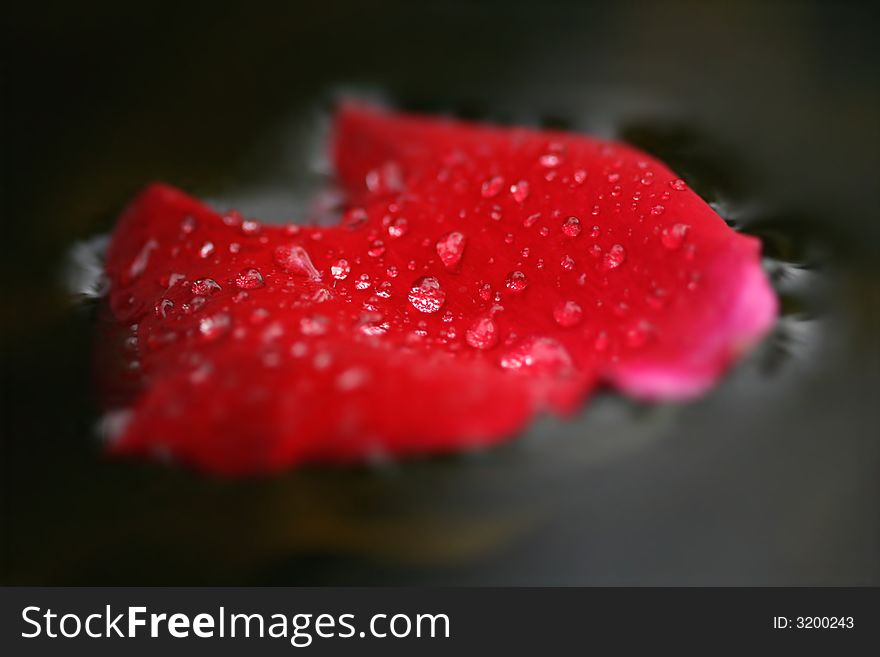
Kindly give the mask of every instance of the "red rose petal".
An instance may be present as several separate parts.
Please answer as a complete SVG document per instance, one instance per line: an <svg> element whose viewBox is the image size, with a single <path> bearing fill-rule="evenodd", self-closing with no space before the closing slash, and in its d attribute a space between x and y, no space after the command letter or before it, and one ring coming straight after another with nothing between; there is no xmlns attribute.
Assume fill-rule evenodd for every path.
<svg viewBox="0 0 880 657"><path fill-rule="evenodd" d="M141 385L129 421L112 448L121 452L158 452L223 473L259 472L315 460L354 460L385 452L392 454L447 451L499 441L522 427L541 409L570 412L599 380L645 398L680 398L705 390L737 355L765 333L776 315L776 301L760 268L758 240L735 233L667 167L628 147L568 134L491 127L391 114L350 105L338 114L332 154L351 204L338 228L263 226L234 214L221 216L172 188L155 184L140 195L121 217L109 247L110 307L120 325L135 325L137 373Z"/></svg>

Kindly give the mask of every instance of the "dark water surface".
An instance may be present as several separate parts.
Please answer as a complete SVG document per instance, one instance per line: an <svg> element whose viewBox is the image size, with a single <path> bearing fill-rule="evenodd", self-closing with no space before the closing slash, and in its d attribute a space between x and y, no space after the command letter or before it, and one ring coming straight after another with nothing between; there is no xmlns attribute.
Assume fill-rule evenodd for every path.
<svg viewBox="0 0 880 657"><path fill-rule="evenodd" d="M385 583L618 584L880 584L880 226L877 173L880 168L880 92L874 15L867 4L782 2L560 3L292 2L270 11L254 3L185 10L172 3L98 3L92 11L71 3L12 14L4 25L3 216L2 582L32 584L354 584ZM266 219L295 219L316 212L307 201L322 181L317 160L333 98L351 91L379 97L397 106L496 121L562 127L627 140L664 159L736 227L763 238L768 270L783 302L776 332L709 395L689 405L639 405L608 393L594 399L574 421L541 420L518 441L487 453L358 469L308 469L265 479L231 482L157 464L106 460L93 431L98 415L91 383L95 304L72 304L65 288L64 261L74 243L108 231L121 207L145 182L161 178L194 194Z"/></svg>

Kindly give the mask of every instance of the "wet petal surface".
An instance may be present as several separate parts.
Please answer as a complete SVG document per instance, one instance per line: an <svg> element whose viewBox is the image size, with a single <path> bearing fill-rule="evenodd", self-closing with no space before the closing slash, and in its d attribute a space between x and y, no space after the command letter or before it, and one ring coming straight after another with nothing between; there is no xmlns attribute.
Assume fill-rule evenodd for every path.
<svg viewBox="0 0 880 657"><path fill-rule="evenodd" d="M648 399L687 398L705 391L738 355L763 336L776 318L776 300L761 269L759 241L735 232L667 167L630 147L571 134L485 126L387 113L366 107L346 106L337 115L332 151L338 175L348 195L348 207L338 227L270 226L231 213L220 215L175 189L157 184L144 191L122 215L109 246L110 309L127 336L132 413L112 448L119 452L160 453L222 473L263 472L309 461L356 461L382 454L400 455L460 450L505 440L542 410L569 413L600 383Z"/></svg>

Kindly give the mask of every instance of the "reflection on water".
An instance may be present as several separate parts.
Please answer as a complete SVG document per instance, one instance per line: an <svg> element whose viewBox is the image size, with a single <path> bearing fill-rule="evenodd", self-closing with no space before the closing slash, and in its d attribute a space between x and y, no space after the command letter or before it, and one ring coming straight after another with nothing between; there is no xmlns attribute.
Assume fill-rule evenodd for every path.
<svg viewBox="0 0 880 657"><path fill-rule="evenodd" d="M7 580L18 583L859 583L880 582L880 532L876 388L880 366L876 225L867 174L880 147L868 144L878 104L871 51L858 25L872 24L862 15L825 14L820 8L741 3L729 7L577 8L545 3L446 8L427 25L408 4L340 5L332 18L319 8L270 20L218 8L210 23L183 13L174 25L128 24L123 44L115 22L44 26L55 61L32 57L19 96L45 108L58 106L54 94L66 91L65 115L12 107L22 135L10 139L18 166L10 175L10 264L20 282L11 292L15 320L4 327L4 416L9 441L4 464ZM79 273L96 273L101 242L80 242L109 230L119 209L142 183L159 177L224 207L270 220L334 219L339 198L316 193L328 180L321 156L326 112L313 109L341 81L384 90L397 106L483 119L578 129L631 142L670 164L737 229L762 238L768 271L783 304L775 333L707 397L691 404L641 405L612 394L599 394L571 421L543 417L517 441L492 451L351 469L312 468L266 479L229 483L162 465L106 461L94 433L97 414L91 388L97 304L90 300L71 309L55 275L72 243ZM101 294L99 277L68 278L84 298ZM33 50L12 35L9 43L26 54ZM485 30L503 15L503 30ZM242 48L225 48L232 33Z"/></svg>

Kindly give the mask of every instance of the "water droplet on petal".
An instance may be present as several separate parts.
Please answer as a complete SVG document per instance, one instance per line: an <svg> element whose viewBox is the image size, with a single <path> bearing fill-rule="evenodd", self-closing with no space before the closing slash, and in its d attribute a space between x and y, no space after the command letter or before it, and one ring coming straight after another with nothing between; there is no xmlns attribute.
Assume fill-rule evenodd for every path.
<svg viewBox="0 0 880 657"><path fill-rule="evenodd" d="M328 369L333 364L333 357L331 353L324 351L316 353L312 361L314 368L319 371Z"/></svg>
<svg viewBox="0 0 880 657"><path fill-rule="evenodd" d="M390 237L397 238L404 236L408 231L408 220L402 217L396 219L387 227L387 231Z"/></svg>
<svg viewBox="0 0 880 657"><path fill-rule="evenodd" d="M573 238L579 235L581 231L581 226L579 218L571 215L563 222L562 229L563 233L568 236Z"/></svg>
<svg viewBox="0 0 880 657"><path fill-rule="evenodd" d="M575 266L575 262L573 258L569 255L564 255L560 262L560 266L564 269L568 271L572 271Z"/></svg>
<svg viewBox="0 0 880 657"><path fill-rule="evenodd" d="M311 298L313 302L318 303L323 303L333 299L335 295L328 288L324 287L320 287L314 291L314 293Z"/></svg>
<svg viewBox="0 0 880 657"><path fill-rule="evenodd" d="M314 315L316 316L303 317L300 321L300 329L303 335L312 336L319 336L324 335L328 332L329 322L328 318L320 315Z"/></svg>
<svg viewBox="0 0 880 657"><path fill-rule="evenodd" d="M169 289L175 285L179 282L185 280L185 275L181 273L175 272L170 272L172 273L162 275L159 280L159 283L162 287L169 288Z"/></svg>
<svg viewBox="0 0 880 657"><path fill-rule="evenodd" d="M186 314L192 314L200 311L206 302L206 298L202 296L194 296L189 303L185 303L181 305L181 310Z"/></svg>
<svg viewBox="0 0 880 657"><path fill-rule="evenodd" d="M446 269L453 270L458 266L462 258L467 241L465 236L461 233L456 231L450 233L439 240L436 244L436 251Z"/></svg>
<svg viewBox="0 0 880 657"><path fill-rule="evenodd" d="M375 240L371 242L367 251L368 255L372 257L379 257L385 253L385 247L384 243L380 240Z"/></svg>
<svg viewBox="0 0 880 657"><path fill-rule="evenodd" d="M240 213L236 210L232 209L225 214L222 218L223 222L228 226L238 226L242 221L242 217Z"/></svg>
<svg viewBox="0 0 880 657"><path fill-rule="evenodd" d="M392 285L390 281L384 281L380 283L376 291L376 294L378 297L386 299L391 297Z"/></svg>
<svg viewBox="0 0 880 657"><path fill-rule="evenodd" d="M687 184L682 178L678 178L670 181L669 185L673 190L678 191L685 191L687 188Z"/></svg>
<svg viewBox="0 0 880 657"><path fill-rule="evenodd" d="M361 387L369 380L369 371L360 367L352 367L340 373L336 379L336 386L340 391L345 392L351 391Z"/></svg>
<svg viewBox="0 0 880 657"><path fill-rule="evenodd" d="M189 215L183 219L181 223L180 228L183 233L188 235L193 233L197 227L196 219L193 216Z"/></svg>
<svg viewBox="0 0 880 657"><path fill-rule="evenodd" d="M303 247L295 244L278 246L274 252L274 258L276 263L288 272L302 276L314 281L320 280L321 276L314 266L308 253Z"/></svg>
<svg viewBox="0 0 880 657"><path fill-rule="evenodd" d="M626 253L624 247L619 244L614 244L604 256L603 261L603 269L608 270L616 269L622 265L626 257Z"/></svg>
<svg viewBox="0 0 880 657"><path fill-rule="evenodd" d="M251 323L256 325L261 323L265 321L271 314L264 308L255 308L251 313L249 319Z"/></svg>
<svg viewBox="0 0 880 657"><path fill-rule="evenodd" d="M445 302L446 294L442 288L438 280L433 277L427 276L416 280L409 292L408 298L412 306L420 312L429 314L437 312Z"/></svg>
<svg viewBox="0 0 880 657"><path fill-rule="evenodd" d="M665 207L661 204L656 204L658 205L654 205L651 209L651 214L655 216L658 216L664 213L665 209Z"/></svg>
<svg viewBox="0 0 880 657"><path fill-rule="evenodd" d="M528 197L530 191L528 182L523 179L510 187L510 191L515 201L522 204Z"/></svg>
<svg viewBox="0 0 880 657"><path fill-rule="evenodd" d="M156 317L160 319L165 319L167 315L174 307L174 302L170 299L164 298L157 302L154 309Z"/></svg>
<svg viewBox="0 0 880 657"><path fill-rule="evenodd" d="M207 240L202 246L199 251L200 257L204 259L208 258L215 251L215 247L213 243Z"/></svg>
<svg viewBox="0 0 880 657"><path fill-rule="evenodd" d="M523 220L523 226L527 228L531 227L541 218L541 213L535 213L530 215Z"/></svg>
<svg viewBox="0 0 880 657"><path fill-rule="evenodd" d="M359 318L358 330L362 335L370 337L375 337L383 335L387 332L390 326L388 322L383 320L383 315L375 312L369 312L364 314Z"/></svg>
<svg viewBox="0 0 880 657"><path fill-rule="evenodd" d="M136 279L142 275L146 268L152 251L158 248L158 242L152 239L147 241L132 261L129 267L128 273L130 281Z"/></svg>
<svg viewBox="0 0 880 657"><path fill-rule="evenodd" d="M557 324L565 328L569 328L575 326L581 322L583 317L583 311L581 306L574 301L569 300L560 303L553 309L553 317Z"/></svg>
<svg viewBox="0 0 880 657"><path fill-rule="evenodd" d="M373 192L385 194L403 191L404 185L404 180L403 173L399 166L396 162L390 161L385 163L381 167L372 170L367 173L365 178L365 182L368 189Z"/></svg>
<svg viewBox="0 0 880 657"><path fill-rule="evenodd" d="M239 273L235 279L235 283L238 288L244 290L258 289L265 285L264 279L261 272L255 268L250 268Z"/></svg>
<svg viewBox="0 0 880 657"><path fill-rule="evenodd" d="M192 293L195 295L204 296L209 296L221 290L221 286L213 279L207 278L205 279L200 279L191 284L190 288Z"/></svg>
<svg viewBox="0 0 880 657"><path fill-rule="evenodd" d="M230 329L232 323L229 314L222 312L210 316L204 317L199 321L199 333L204 340L211 341L216 339L226 334Z"/></svg>
<svg viewBox="0 0 880 657"><path fill-rule="evenodd" d="M258 234L261 230L261 226L257 221L251 220L244 220L241 224L240 229L242 233L248 236L252 236Z"/></svg>
<svg viewBox="0 0 880 657"><path fill-rule="evenodd" d="M487 350L495 346L498 342L499 334L497 325L491 317L486 316L477 319L466 332L465 337L467 344L476 349Z"/></svg>
<svg viewBox="0 0 880 657"><path fill-rule="evenodd" d="M546 168L553 168L559 165L561 161L560 156L555 153L547 153L540 156L539 161L540 165Z"/></svg>
<svg viewBox="0 0 880 657"><path fill-rule="evenodd" d="M349 262L345 259L339 259L330 267L331 275L338 280L344 280L350 274L351 268Z"/></svg>
<svg viewBox="0 0 880 657"><path fill-rule="evenodd" d="M493 176L485 181L482 185L481 190L481 195L485 198L492 198L498 195L504 187L504 179L500 176Z"/></svg>
<svg viewBox="0 0 880 657"><path fill-rule="evenodd" d="M543 337L536 337L527 339L505 352L500 359L500 366L508 370L529 370L542 373L553 374L558 374L570 371L572 367L572 360L570 355L563 345L554 339Z"/></svg>
<svg viewBox="0 0 880 657"><path fill-rule="evenodd" d="M509 291L517 293L522 291L528 286L528 280L525 274L520 271L514 271L509 273L505 281L505 286Z"/></svg>
<svg viewBox="0 0 880 657"><path fill-rule="evenodd" d="M687 224L678 223L671 226L664 228L661 233L661 242L666 249L675 250L681 247L686 237L689 227Z"/></svg>

